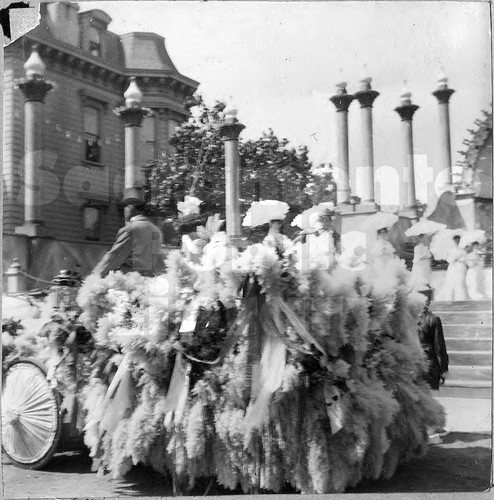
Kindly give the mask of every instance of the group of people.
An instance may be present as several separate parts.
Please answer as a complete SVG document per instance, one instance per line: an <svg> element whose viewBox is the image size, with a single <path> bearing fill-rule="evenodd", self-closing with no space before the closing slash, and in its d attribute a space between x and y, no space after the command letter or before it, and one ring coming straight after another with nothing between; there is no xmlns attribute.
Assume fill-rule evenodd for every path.
<svg viewBox="0 0 494 500"><path fill-rule="evenodd" d="M474 241L464 248L460 247L461 236L457 234L452 237L452 245L446 256L448 266L443 284L436 298L443 301L460 300L480 300L486 298L483 279L483 260L478 241ZM414 282L418 284L426 284L431 282L431 264L432 254L426 242L426 236L422 233L418 238L418 243L415 247L412 271Z"/></svg>

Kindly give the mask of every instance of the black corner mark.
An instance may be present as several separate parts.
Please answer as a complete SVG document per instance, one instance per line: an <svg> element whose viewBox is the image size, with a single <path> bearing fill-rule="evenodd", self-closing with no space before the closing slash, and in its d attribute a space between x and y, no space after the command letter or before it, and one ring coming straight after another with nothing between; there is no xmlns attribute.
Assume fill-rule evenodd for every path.
<svg viewBox="0 0 494 500"><path fill-rule="evenodd" d="M23 2L13 2L6 8L0 10L0 23L2 27L4 35L8 38L11 39L10 18L10 10L17 8L28 8L31 6L27 3Z"/></svg>

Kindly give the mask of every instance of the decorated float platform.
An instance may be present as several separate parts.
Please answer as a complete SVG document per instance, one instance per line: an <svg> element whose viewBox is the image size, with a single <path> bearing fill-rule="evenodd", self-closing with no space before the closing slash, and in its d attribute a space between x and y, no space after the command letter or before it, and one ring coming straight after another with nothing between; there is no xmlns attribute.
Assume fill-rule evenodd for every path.
<svg viewBox="0 0 494 500"><path fill-rule="evenodd" d="M17 360L31 358L44 369L50 388L59 396L58 408L81 434L93 460L93 468L114 478L125 476L136 464L150 466L173 481L175 494L185 494L212 478L224 489L248 493L296 491L304 494L342 492L363 480L392 477L398 465L427 453L428 429L445 426L444 409L435 401L423 376L427 364L417 336L417 323L424 300L412 287L409 272L401 260L389 254L362 268L313 249L310 259L305 259L308 241L297 246L280 237L276 245L254 244L240 250L230 244L224 232L211 234L199 257L174 250L168 255L166 273L149 279L136 273L111 272L105 278L91 275L61 298L71 307L60 308L60 299L38 301L35 310L3 332L4 379ZM20 410L3 425L4 434L20 454L42 425L52 425L46 432L51 437L53 424L42 418L35 422ZM37 400L37 392L21 393L7 377L2 398ZM15 430L22 427L22 445L17 444Z"/></svg>

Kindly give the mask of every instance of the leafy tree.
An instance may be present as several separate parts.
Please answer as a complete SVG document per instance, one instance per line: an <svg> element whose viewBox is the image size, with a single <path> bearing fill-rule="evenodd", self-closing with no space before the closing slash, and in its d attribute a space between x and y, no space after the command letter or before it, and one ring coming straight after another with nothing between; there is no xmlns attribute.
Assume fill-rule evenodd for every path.
<svg viewBox="0 0 494 500"><path fill-rule="evenodd" d="M324 168L323 164L313 173L312 182L307 187L307 193L309 194L312 204L316 205L323 202L333 202L336 206L336 183L332 171L332 166L329 164L329 170Z"/></svg>
<svg viewBox="0 0 494 500"><path fill-rule="evenodd" d="M199 94L188 101L187 105L192 117L177 129L170 141L173 151L162 161L153 166L150 175L150 200L154 211L162 215L173 216L177 215L176 202L184 199L184 195L192 195L202 199L201 213L218 212L223 213L225 208L224 145L219 134L219 127L222 122L225 103L217 101L212 107L207 106ZM312 179L311 166L306 147L288 148L288 139L278 139L271 129L256 140L239 141L241 178L241 201L244 212L252 202L263 199L278 199L286 202L297 212L311 205L311 201L305 190Z"/></svg>

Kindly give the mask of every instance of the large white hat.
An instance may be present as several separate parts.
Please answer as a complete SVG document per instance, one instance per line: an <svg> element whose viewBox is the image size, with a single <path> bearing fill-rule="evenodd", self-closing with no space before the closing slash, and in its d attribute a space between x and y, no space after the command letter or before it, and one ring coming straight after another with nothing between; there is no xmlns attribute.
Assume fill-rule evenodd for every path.
<svg viewBox="0 0 494 500"><path fill-rule="evenodd" d="M405 231L405 236L410 237L414 236L418 236L421 234L433 234L446 228L445 224L440 223L426 219L423 219L418 222Z"/></svg>
<svg viewBox="0 0 494 500"><path fill-rule="evenodd" d="M295 217L290 226L296 226L303 230L311 228L315 228L318 224L320 220L321 215L328 211L334 210L334 203L330 202L323 202L306 210L300 214Z"/></svg>
<svg viewBox="0 0 494 500"><path fill-rule="evenodd" d="M485 243L486 239L485 235L485 231L480 229L475 230L467 231L461 235L461 239L459 244L460 248L465 248L475 242L481 244Z"/></svg>
<svg viewBox="0 0 494 500"><path fill-rule="evenodd" d="M378 212L365 219L365 221L361 225L360 230L366 232L377 232L382 229L386 229L391 227L400 219L397 215L390 213L382 212Z"/></svg>
<svg viewBox="0 0 494 500"><path fill-rule="evenodd" d="M253 202L247 212L242 224L245 227L256 227L268 223L273 220L284 220L290 208L287 203L277 200L265 200L258 202Z"/></svg>

